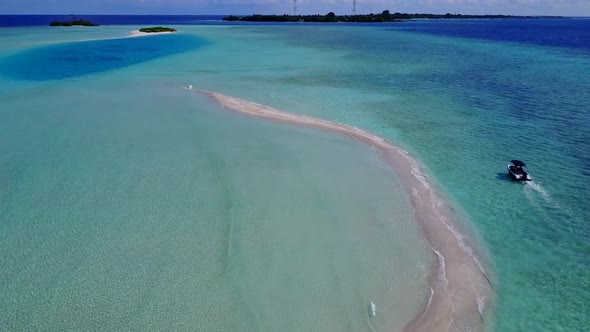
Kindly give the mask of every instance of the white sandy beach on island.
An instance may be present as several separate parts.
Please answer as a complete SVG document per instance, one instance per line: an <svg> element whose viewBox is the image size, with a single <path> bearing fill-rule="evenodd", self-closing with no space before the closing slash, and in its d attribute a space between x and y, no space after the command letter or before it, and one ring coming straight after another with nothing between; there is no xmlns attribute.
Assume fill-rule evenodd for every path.
<svg viewBox="0 0 590 332"><path fill-rule="evenodd" d="M134 31L130 31L128 37L140 37L152 35L168 34L175 33L171 31L157 32L148 33L139 31L140 30L132 30Z"/></svg>
<svg viewBox="0 0 590 332"><path fill-rule="evenodd" d="M174 33L170 31L158 32L148 33L142 32L138 30L134 30L129 32L126 36L121 36L101 38L83 39L78 39L69 41L70 42L82 42L91 41L106 40L122 38L131 38L148 36L153 35L169 34ZM50 41L29 43L33 45L44 44L54 44L63 43L63 40L56 40L54 41Z"/></svg>
<svg viewBox="0 0 590 332"><path fill-rule="evenodd" d="M323 130L344 135L376 148L390 168L400 179L407 192L418 223L432 249L434 260L428 282L431 289L431 294L422 310L405 326L404 331L448 331L461 330L484 331L486 311L492 301L493 287L481 264L471 248L464 242L462 234L458 231L457 216L431 183L419 164L403 149L382 138L363 130L348 125L285 112L270 107L215 92L192 90L197 93L206 94L226 109L263 119Z"/></svg>

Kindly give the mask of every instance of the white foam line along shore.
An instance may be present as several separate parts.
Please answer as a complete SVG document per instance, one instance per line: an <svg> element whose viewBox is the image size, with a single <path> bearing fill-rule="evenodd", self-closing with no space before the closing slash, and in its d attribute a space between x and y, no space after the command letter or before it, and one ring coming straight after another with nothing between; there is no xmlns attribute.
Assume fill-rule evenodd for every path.
<svg viewBox="0 0 590 332"><path fill-rule="evenodd" d="M440 194L429 181L418 162L411 157L408 152L384 139L361 129L343 124L280 111L270 107L214 92L193 90L193 92L207 95L227 109L259 118L328 131L344 135L376 148L393 172L398 175L409 194L415 217L432 249L434 259L429 278L430 298L426 299L422 310L406 326L404 331L441 331L466 330L475 331L484 329L484 312L491 300L493 289L491 283L473 250L465 243L455 221L457 217L450 206L443 200Z"/></svg>

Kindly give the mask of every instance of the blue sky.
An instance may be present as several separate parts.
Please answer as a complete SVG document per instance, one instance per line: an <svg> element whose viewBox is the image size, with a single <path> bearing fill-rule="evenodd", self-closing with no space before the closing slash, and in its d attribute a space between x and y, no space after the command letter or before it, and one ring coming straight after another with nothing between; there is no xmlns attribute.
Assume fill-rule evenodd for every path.
<svg viewBox="0 0 590 332"><path fill-rule="evenodd" d="M0 0L0 14L161 14L216 14L293 13L293 0L287 0ZM558 15L575 16L590 16L590 0L357 0L357 13L380 12L386 9L391 11L410 12L484 14ZM338 14L349 14L352 10L352 0L297 0L300 14L336 12Z"/></svg>

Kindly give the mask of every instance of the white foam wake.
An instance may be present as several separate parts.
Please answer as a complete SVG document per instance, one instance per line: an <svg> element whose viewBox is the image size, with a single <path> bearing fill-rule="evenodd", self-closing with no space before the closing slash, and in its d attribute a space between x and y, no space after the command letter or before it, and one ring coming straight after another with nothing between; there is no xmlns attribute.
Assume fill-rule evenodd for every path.
<svg viewBox="0 0 590 332"><path fill-rule="evenodd" d="M537 182L527 181L525 184L525 188L530 188L540 194L547 202L551 202L552 201L551 197L547 191L538 183Z"/></svg>

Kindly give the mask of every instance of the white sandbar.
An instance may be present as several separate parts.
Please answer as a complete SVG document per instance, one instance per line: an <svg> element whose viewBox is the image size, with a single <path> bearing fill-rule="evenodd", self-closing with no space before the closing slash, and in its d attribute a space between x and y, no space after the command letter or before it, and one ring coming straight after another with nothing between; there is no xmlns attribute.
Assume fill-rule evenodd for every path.
<svg viewBox="0 0 590 332"><path fill-rule="evenodd" d="M431 294L423 308L406 326L404 331L422 331L426 332L463 330L480 331L484 330L484 311L488 306L493 293L492 285L473 250L465 243L456 223L457 216L434 187L418 162L411 157L408 152L384 139L361 129L343 124L280 111L273 108L237 98L213 92L192 90L196 92L206 94L227 109L260 118L306 127L315 128L348 136L378 149L383 159L400 179L408 194L414 211L414 215L432 249L434 260L429 279Z"/></svg>

